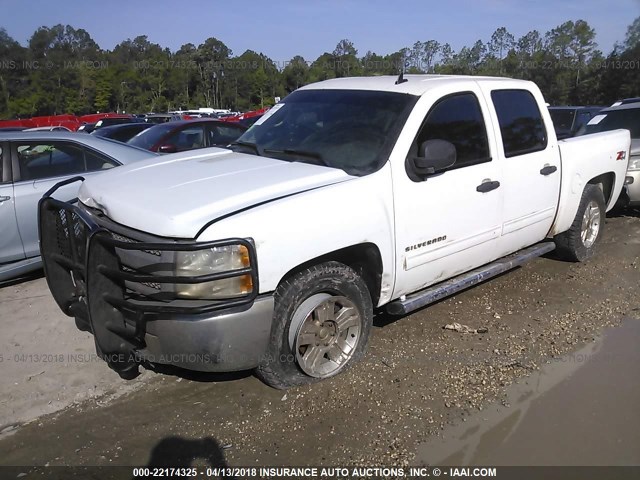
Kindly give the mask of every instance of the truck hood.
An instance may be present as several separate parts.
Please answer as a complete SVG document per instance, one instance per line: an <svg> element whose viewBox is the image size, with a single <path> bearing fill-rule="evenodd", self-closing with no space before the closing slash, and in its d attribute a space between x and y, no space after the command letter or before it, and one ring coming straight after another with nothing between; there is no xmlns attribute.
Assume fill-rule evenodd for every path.
<svg viewBox="0 0 640 480"><path fill-rule="evenodd" d="M341 170L322 166L291 162L216 149L208 149L207 153L195 155L191 152L169 155L160 160L156 158L117 168L88 179L81 186L78 197L81 202L90 207L99 209L111 219L118 223L138 230L165 237L194 238L205 225L223 216L283 197L354 178Z"/></svg>

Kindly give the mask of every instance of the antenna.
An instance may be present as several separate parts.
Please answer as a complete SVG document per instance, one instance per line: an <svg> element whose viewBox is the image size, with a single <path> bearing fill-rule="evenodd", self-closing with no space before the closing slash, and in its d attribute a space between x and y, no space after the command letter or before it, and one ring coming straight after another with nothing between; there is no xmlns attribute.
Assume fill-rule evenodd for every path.
<svg viewBox="0 0 640 480"><path fill-rule="evenodd" d="M400 69L400 73L397 80L396 79L395 85L398 85L407 82L408 80L404 78L404 74L406 66L406 52L404 48L402 51L402 68Z"/></svg>

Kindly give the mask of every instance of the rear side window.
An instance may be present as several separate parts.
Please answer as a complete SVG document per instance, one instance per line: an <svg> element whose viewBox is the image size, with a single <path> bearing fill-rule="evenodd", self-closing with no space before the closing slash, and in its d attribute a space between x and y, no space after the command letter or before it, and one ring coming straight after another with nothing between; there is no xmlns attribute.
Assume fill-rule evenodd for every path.
<svg viewBox="0 0 640 480"><path fill-rule="evenodd" d="M438 101L429 112L411 150L417 153L420 144L428 140L438 139L448 141L456 147L456 163L450 169L459 168L489 161L491 160L489 150L487 134L485 124L477 97L472 93L462 93L446 97Z"/></svg>
<svg viewBox="0 0 640 480"><path fill-rule="evenodd" d="M244 129L238 128L234 126L220 125L216 125L211 127L210 128L210 145L216 145L225 146L237 140L244 131Z"/></svg>
<svg viewBox="0 0 640 480"><path fill-rule="evenodd" d="M200 124L200 126L189 126L175 133L165 140L163 143L173 145L180 151L195 149L204 147L203 128Z"/></svg>
<svg viewBox="0 0 640 480"><path fill-rule="evenodd" d="M35 180L45 178L67 175L85 171L85 165L84 154L81 148L76 146L64 143L45 144L37 143L17 144L17 151L20 169L21 180Z"/></svg>
<svg viewBox="0 0 640 480"><path fill-rule="evenodd" d="M496 90L491 93L492 100L498 117L505 154L507 158L543 150L547 147L547 136L543 120L536 101L532 94L525 90Z"/></svg>
<svg viewBox="0 0 640 480"><path fill-rule="evenodd" d="M114 162L100 155L89 150L85 150L86 172L109 169L117 166Z"/></svg>

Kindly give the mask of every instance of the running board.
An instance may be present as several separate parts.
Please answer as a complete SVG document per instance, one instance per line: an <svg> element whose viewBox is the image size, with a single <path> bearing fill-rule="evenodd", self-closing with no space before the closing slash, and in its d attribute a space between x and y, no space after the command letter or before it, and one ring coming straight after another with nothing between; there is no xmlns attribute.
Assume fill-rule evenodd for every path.
<svg viewBox="0 0 640 480"><path fill-rule="evenodd" d="M403 299L399 299L389 303L386 308L389 313L395 315L403 315L449 296L521 265L528 261L552 251L555 249L555 242L547 241L524 249L479 268L457 276L449 280L408 295Z"/></svg>

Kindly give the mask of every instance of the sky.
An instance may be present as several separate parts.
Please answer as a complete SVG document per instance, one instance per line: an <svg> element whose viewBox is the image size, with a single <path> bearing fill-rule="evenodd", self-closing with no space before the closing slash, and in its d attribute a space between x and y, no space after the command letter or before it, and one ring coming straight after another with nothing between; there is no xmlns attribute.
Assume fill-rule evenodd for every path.
<svg viewBox="0 0 640 480"><path fill-rule="evenodd" d="M606 54L612 50L614 42L623 42L627 28L640 13L640 0L375 0L243 0L239 2L212 0L169 1L165 0L0 0L2 15L0 23L14 39L25 45L37 27L66 24L87 30L102 49L111 49L121 41L141 35L147 35L150 41L175 51L185 43L201 44L207 37L215 37L222 41L237 55L251 49L265 54L276 62L285 62L297 54L313 61L324 52L331 52L342 38L352 40L361 57L369 50L384 55L412 45L417 41L435 40L450 44L456 52L463 46L470 46L479 39L486 43L496 29L503 26L517 38L534 29L542 34L568 20L584 19L595 29L598 48Z"/></svg>

